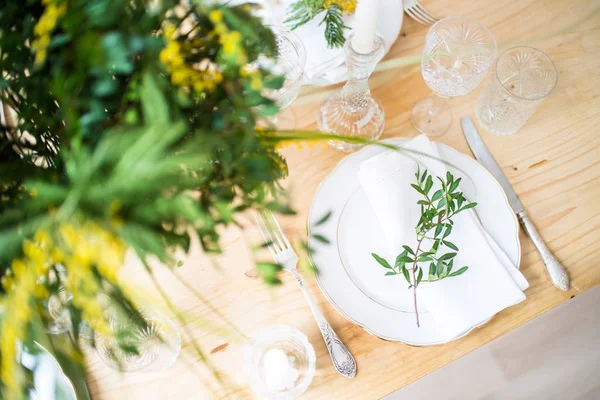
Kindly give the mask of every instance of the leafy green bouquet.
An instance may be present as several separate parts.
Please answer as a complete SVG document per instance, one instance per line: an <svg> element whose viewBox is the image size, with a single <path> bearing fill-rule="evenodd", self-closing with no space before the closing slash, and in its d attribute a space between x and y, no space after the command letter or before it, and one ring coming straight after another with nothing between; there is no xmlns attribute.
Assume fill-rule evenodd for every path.
<svg viewBox="0 0 600 400"><path fill-rule="evenodd" d="M263 90L280 88L284 79L265 70L247 67L261 54L276 55L274 35L251 14L254 5L226 6L198 0L185 7L175 0L27 0L23 2L4 2L0 9L0 117L0 306L0 392L8 398L26 398L27 372L18 363L18 343L33 352L35 342L47 343L48 300L62 288L73 298L66 306L72 322L71 340L56 341L52 351L65 369L82 369L81 326L109 336L112 332L98 297L107 295L112 305L132 316L139 306L118 277L126 248L132 248L154 276L147 260L152 257L174 267L173 249L189 249L191 235L197 235L205 253L220 253L219 227L236 223L236 215L251 207L291 213L275 182L288 174L286 163L275 148L281 140L295 138L255 129L257 119L278 113L277 105L263 95ZM263 263L258 268L266 283L277 283L278 267ZM134 353L138 350L123 343L124 351Z"/></svg>

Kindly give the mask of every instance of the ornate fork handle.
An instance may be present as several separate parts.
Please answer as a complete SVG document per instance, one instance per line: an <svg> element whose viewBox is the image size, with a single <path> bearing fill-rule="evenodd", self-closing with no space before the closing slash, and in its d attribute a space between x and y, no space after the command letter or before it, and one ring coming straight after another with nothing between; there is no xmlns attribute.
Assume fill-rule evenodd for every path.
<svg viewBox="0 0 600 400"><path fill-rule="evenodd" d="M357 368L355 360L350 352L338 337L320 311L304 284L297 271L294 269L291 271L302 290L308 302L322 334L325 343L335 368L339 373L347 378L353 378L356 374Z"/></svg>

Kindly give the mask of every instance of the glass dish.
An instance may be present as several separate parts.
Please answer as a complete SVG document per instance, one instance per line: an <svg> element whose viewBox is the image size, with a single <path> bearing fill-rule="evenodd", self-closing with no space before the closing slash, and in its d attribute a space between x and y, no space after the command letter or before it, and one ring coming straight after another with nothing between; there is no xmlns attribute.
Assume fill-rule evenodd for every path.
<svg viewBox="0 0 600 400"><path fill-rule="evenodd" d="M258 331L253 337L245 352L244 369L246 377L254 391L263 398L271 400L286 400L296 398L306 391L312 381L315 372L316 356L313 348L306 336L296 329L285 325L275 325Z"/></svg>

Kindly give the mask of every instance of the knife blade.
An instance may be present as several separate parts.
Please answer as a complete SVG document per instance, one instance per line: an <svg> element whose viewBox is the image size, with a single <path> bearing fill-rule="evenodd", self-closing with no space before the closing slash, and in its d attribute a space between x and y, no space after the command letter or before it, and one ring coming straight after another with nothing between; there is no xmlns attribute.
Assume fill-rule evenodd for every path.
<svg viewBox="0 0 600 400"><path fill-rule="evenodd" d="M504 190L508 198L510 204L517 216L525 231L532 240L537 250L541 257L551 282L558 288L564 291L569 290L569 278L564 269L554 257L546 245L527 215L522 204L511 185L492 155L486 147L470 117L463 117L461 121L461 125L466 139L475 157L498 181Z"/></svg>

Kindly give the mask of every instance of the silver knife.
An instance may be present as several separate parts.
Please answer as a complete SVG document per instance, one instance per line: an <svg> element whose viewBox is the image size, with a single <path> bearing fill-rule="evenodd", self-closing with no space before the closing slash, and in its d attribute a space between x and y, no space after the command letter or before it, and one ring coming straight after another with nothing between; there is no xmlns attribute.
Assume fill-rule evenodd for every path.
<svg viewBox="0 0 600 400"><path fill-rule="evenodd" d="M548 275L554 286L564 291L569 290L569 279L566 272L547 247L527 215L522 204L499 166L485 145L472 121L470 117L463 117L461 121L463 132L470 147L477 160L490 171L502 186L508 198L510 204L517 216L524 229L531 239L540 255L544 264Z"/></svg>

